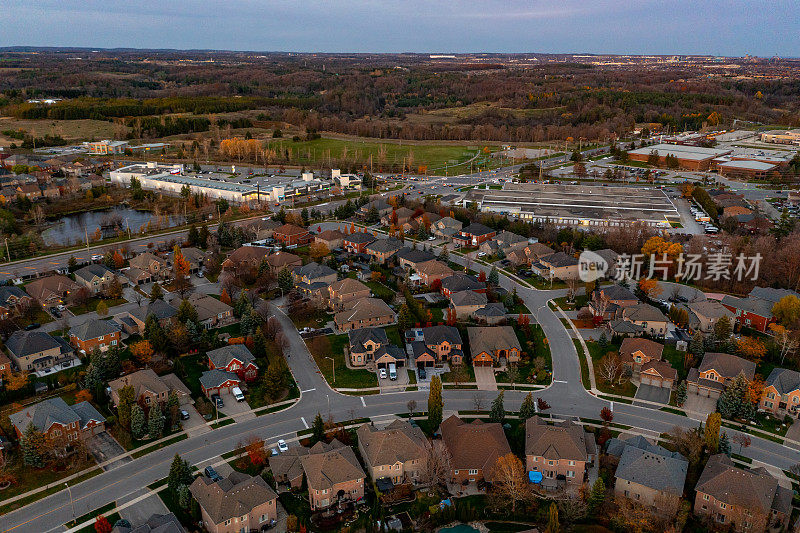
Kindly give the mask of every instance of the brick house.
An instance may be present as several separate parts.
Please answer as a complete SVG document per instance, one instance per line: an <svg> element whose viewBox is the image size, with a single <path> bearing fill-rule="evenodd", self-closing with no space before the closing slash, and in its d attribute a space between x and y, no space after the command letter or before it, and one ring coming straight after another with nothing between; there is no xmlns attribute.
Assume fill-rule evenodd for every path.
<svg viewBox="0 0 800 533"><path fill-rule="evenodd" d="M9 417L19 440L30 425L43 434L52 442L67 444L105 431L105 419L89 402L85 401L69 406L61 397L55 397L36 403L10 415Z"/></svg>
<svg viewBox="0 0 800 533"><path fill-rule="evenodd" d="M121 331L118 325L110 320L91 319L83 323L73 327L69 331L69 335L70 343L77 349L85 354L90 354L96 349L102 352L119 345Z"/></svg>
<svg viewBox="0 0 800 533"><path fill-rule="evenodd" d="M431 367L448 361L453 364L458 365L464 362L463 342L457 328L445 325L422 328L423 340L412 342L412 347L417 367Z"/></svg>
<svg viewBox="0 0 800 533"><path fill-rule="evenodd" d="M773 306L781 299L786 296L800 297L797 292L786 289L777 289L761 287L754 287L746 298L741 298L725 295L721 301L724 306L734 313L736 321L740 326L752 328L762 332L767 332L769 324L775 321L772 311Z"/></svg>
<svg viewBox="0 0 800 533"><path fill-rule="evenodd" d="M290 447L286 452L275 455L269 456L269 467L274 477L276 483L287 486L293 489L300 489L302 485L303 475L303 470L300 458L310 453L310 449L300 446Z"/></svg>
<svg viewBox="0 0 800 533"><path fill-rule="evenodd" d="M334 506L341 508L361 501L364 496L364 482L366 476L353 450L335 439L329 444L318 442L311 448L309 454L299 458L306 478L310 505L312 512L324 510Z"/></svg>
<svg viewBox="0 0 800 533"><path fill-rule="evenodd" d="M442 278L442 285L441 292L443 296L450 298L453 293L465 291L472 291L480 293L485 293L487 289L485 282L478 281L478 279L471 275L463 273L454 272L449 276Z"/></svg>
<svg viewBox="0 0 800 533"><path fill-rule="evenodd" d="M374 359L375 353L381 348L390 345L386 332L381 328L362 328L348 331L348 348L350 363L353 366L363 366Z"/></svg>
<svg viewBox="0 0 800 533"><path fill-rule="evenodd" d="M269 254L269 249L264 247L248 246L241 246L233 252L223 261L221 266L223 270L230 270L242 268L250 268L255 269L259 267L261 263Z"/></svg>
<svg viewBox="0 0 800 533"><path fill-rule="evenodd" d="M452 293L450 297L450 308L455 314L457 319L464 319L469 317L479 310L484 308L488 302L486 294L474 292L474 291L467 290L459 292Z"/></svg>
<svg viewBox="0 0 800 533"><path fill-rule="evenodd" d="M139 254L129 260L129 266L149 273L152 279L166 279L169 275L169 269L165 259L150 252L145 252L140 254Z"/></svg>
<svg viewBox="0 0 800 533"><path fill-rule="evenodd" d="M411 483L418 484L421 480L421 472L425 464L430 447L430 443L420 429L404 420L395 420L383 429L378 429L372 424L364 424L357 429L359 451L366 465L368 473L374 482L382 478L390 478L393 484Z"/></svg>
<svg viewBox="0 0 800 533"><path fill-rule="evenodd" d="M117 276L115 272L104 265L95 263L81 268L75 271L75 279L78 284L88 289L92 295L96 295L107 290Z"/></svg>
<svg viewBox="0 0 800 533"><path fill-rule="evenodd" d="M270 270L276 275L285 269L289 269L290 271L295 268L302 266L302 259L298 256L287 252L279 251L266 257L264 260L269 266Z"/></svg>
<svg viewBox="0 0 800 533"><path fill-rule="evenodd" d="M695 487L694 513L700 517L706 518L717 526L730 526L736 531L762 531L772 528L779 530L786 526L792 510L792 491L779 485L777 480L761 467L747 470L736 467L726 454L718 454L710 457Z"/></svg>
<svg viewBox="0 0 800 533"><path fill-rule="evenodd" d="M357 232L345 236L343 240L343 246L346 251L350 253L364 253L368 245L376 240L374 236L368 233L362 232Z"/></svg>
<svg viewBox="0 0 800 533"><path fill-rule="evenodd" d="M374 258L375 262L382 264L384 264L399 251L404 247L403 242L397 239L391 238L385 239L377 239L365 247L365 253Z"/></svg>
<svg viewBox="0 0 800 533"><path fill-rule="evenodd" d="M35 280L25 286L25 291L35 300L44 307L49 307L65 303L74 293L81 289L81 286L76 283L66 276L60 275L54 275Z"/></svg>
<svg viewBox="0 0 800 533"><path fill-rule="evenodd" d="M436 256L428 251L416 249L404 248L397 252L398 264L402 267L415 270L419 264L436 259Z"/></svg>
<svg viewBox="0 0 800 533"><path fill-rule="evenodd" d="M551 425L537 415L526 421L526 439L525 444L526 470L539 472L543 475L542 486L546 488L558 488L566 486L579 486L585 481L588 465L593 464L597 454L596 445L592 434L588 434L582 427L570 421L566 421Z"/></svg>
<svg viewBox="0 0 800 533"><path fill-rule="evenodd" d="M190 492L199 505L205 530L211 533L240 533L244 531L258 531L271 526L277 519L277 495L261 476L252 476L235 470L227 477L215 482L203 475L195 478L189 488Z"/></svg>
<svg viewBox="0 0 800 533"><path fill-rule="evenodd" d="M664 346L657 342L642 338L625 338L622 343L619 350L619 355L623 363L635 373L639 372L644 364L654 361L660 361L662 357Z"/></svg>
<svg viewBox="0 0 800 533"><path fill-rule="evenodd" d="M485 423L480 420L476 420L470 423L465 422L454 414L441 423L440 430L442 440L451 457L450 483L457 484L485 481L493 482L497 460L501 457L512 453L501 424L497 423Z"/></svg>
<svg viewBox="0 0 800 533"><path fill-rule="evenodd" d="M470 346L471 357L473 366L491 366L519 362L522 352L520 343L512 326L494 326L490 327L467 327Z"/></svg>
<svg viewBox="0 0 800 533"><path fill-rule="evenodd" d="M621 317L622 309L639 303L639 300L629 289L617 284L595 289L588 307L595 317L600 317L604 320L611 320Z"/></svg>
<svg viewBox="0 0 800 533"><path fill-rule="evenodd" d="M298 245L299 246L309 243L312 239L310 231L305 228L291 224L284 224L274 230L273 235L276 240L288 246Z"/></svg>
<svg viewBox="0 0 800 533"><path fill-rule="evenodd" d="M399 228L410 220L414 213L412 210L405 207L402 207L395 209L381 217L381 224L388 227L394 226Z"/></svg>
<svg viewBox="0 0 800 533"><path fill-rule="evenodd" d="M788 415L796 418L800 412L800 373L793 370L781 368L773 368L764 383L764 388L759 407L774 414L780 418Z"/></svg>
<svg viewBox="0 0 800 533"><path fill-rule="evenodd" d="M484 242L496 237L496 231L480 223L473 223L462 229L453 238L453 242L457 245L467 247L477 247Z"/></svg>
<svg viewBox="0 0 800 533"><path fill-rule="evenodd" d="M173 374L168 374L164 376L159 376L151 369L147 368L129 374L111 381L108 384L112 404L117 407L119 403L119 391L126 386L134 387L135 401L149 406L157 404L165 404L169 398L170 393L174 393L178 396L181 405L191 402L191 391Z"/></svg>
<svg viewBox="0 0 800 533"><path fill-rule="evenodd" d="M0 286L0 319L4 320L24 312L29 306L33 304L34 299L20 288L12 285L13 286Z"/></svg>
<svg viewBox="0 0 800 533"><path fill-rule="evenodd" d="M314 236L314 242L317 244L324 244L329 251L342 247L345 234L337 230L326 230L319 233Z"/></svg>
<svg viewBox="0 0 800 533"><path fill-rule="evenodd" d="M452 275L453 271L449 266L442 262L437 260L431 260L418 264L416 267L416 271L425 285L430 286L437 281L439 281Z"/></svg>
<svg viewBox="0 0 800 533"><path fill-rule="evenodd" d="M688 391L706 397L717 398L728 384L739 375L744 376L749 382L754 379L756 366L754 362L746 360L740 357L723 353L712 353L706 352L699 367L690 369L687 376Z"/></svg>
<svg viewBox="0 0 800 533"><path fill-rule="evenodd" d="M334 322L338 330L345 331L367 327L373 327L387 325L394 323L397 318L395 313L384 301L377 298L365 298L345 303L343 310L334 315Z"/></svg>
<svg viewBox="0 0 800 533"><path fill-rule="evenodd" d="M343 310L349 303L370 297L371 291L369 287L360 281L348 277L333 283L328 287L328 297L331 308L335 310Z"/></svg>
<svg viewBox="0 0 800 533"><path fill-rule="evenodd" d="M206 397L210 397L215 394L229 394L234 387L240 387L241 383L241 378L235 373L217 369L212 369L202 373L199 379L202 391Z"/></svg>
<svg viewBox="0 0 800 533"><path fill-rule="evenodd" d="M207 352L208 364L211 370L217 369L222 370L236 374L239 378L249 382L255 379L258 373L258 367L255 363L255 357L244 344L232 344Z"/></svg>
<svg viewBox="0 0 800 533"><path fill-rule="evenodd" d="M673 508L659 510L658 506L670 500L676 501L683 496L689 461L676 452L671 452L660 446L648 444L646 440L642 439L646 443L644 449L635 445L623 445L615 473L614 493L618 497L625 497L645 507L658 514L676 512ZM617 441L626 444L628 441Z"/></svg>

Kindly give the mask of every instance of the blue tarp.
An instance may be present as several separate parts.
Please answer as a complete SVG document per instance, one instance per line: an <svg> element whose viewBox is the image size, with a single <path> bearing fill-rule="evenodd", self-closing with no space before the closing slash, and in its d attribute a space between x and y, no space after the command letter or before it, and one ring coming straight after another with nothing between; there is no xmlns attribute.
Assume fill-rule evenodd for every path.
<svg viewBox="0 0 800 533"><path fill-rule="evenodd" d="M535 471L529 471L529 481L533 483L539 483L543 480L543 476L541 472Z"/></svg>

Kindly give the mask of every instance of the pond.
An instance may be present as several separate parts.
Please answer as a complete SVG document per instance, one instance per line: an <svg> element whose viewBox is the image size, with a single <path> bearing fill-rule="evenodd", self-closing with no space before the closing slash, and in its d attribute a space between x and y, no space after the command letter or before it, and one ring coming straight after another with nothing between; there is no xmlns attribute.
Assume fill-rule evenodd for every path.
<svg viewBox="0 0 800 533"><path fill-rule="evenodd" d="M90 240L96 238L98 234L103 238L116 236L120 232L126 232L129 227L132 234L138 233L142 228L159 229L165 229L184 224L184 217L180 215L157 215L148 211L141 211L122 206L118 206L114 208L66 215L54 221L51 226L41 233L45 246L67 246L85 243L87 233Z"/></svg>

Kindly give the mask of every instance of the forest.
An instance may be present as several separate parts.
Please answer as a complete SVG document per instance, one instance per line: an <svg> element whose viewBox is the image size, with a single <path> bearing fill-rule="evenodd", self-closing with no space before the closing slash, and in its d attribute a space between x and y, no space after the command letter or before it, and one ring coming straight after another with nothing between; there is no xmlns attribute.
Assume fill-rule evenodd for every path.
<svg viewBox="0 0 800 533"><path fill-rule="evenodd" d="M571 138L604 139L630 131L635 123L648 123L675 130L730 126L735 119L765 125L800 126L800 62L788 60L741 63L735 75L712 64L668 63L613 66L558 61L524 64L514 56L493 58L489 63L466 57L439 63L418 55L387 55L253 54L230 52L88 51L39 51L34 54L16 50L1 51L0 104L3 115L21 119L99 119L134 126L140 118L138 132L148 138L207 130L209 115L252 111L259 120L288 123L301 129L369 137L420 140L473 140L529 142ZM52 105L27 102L42 97L63 99ZM153 117L174 117L169 125Z"/></svg>

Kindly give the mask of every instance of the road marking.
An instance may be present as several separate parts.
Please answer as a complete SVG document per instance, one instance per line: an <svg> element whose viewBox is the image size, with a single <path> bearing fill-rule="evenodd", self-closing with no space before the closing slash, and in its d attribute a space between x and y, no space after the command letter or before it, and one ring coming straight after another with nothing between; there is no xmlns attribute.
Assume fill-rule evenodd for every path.
<svg viewBox="0 0 800 533"><path fill-rule="evenodd" d="M610 409L613 413L614 403L612 400L610 403Z"/></svg>
<svg viewBox="0 0 800 533"><path fill-rule="evenodd" d="M567 381L563 380L553 380L553 383L568 383Z"/></svg>
<svg viewBox="0 0 800 533"><path fill-rule="evenodd" d="M306 429L309 429L309 426L304 418L305 417L301 417L301 420L304 425Z"/></svg>
<svg viewBox="0 0 800 533"><path fill-rule="evenodd" d="M310 388L312 389L302 390L299 392L304 393L305 393L317 390L314 388Z"/></svg>
<svg viewBox="0 0 800 533"><path fill-rule="evenodd" d="M367 407L365 403L364 397L362 396L361 395L360 399L363 406L363 407Z"/></svg>

